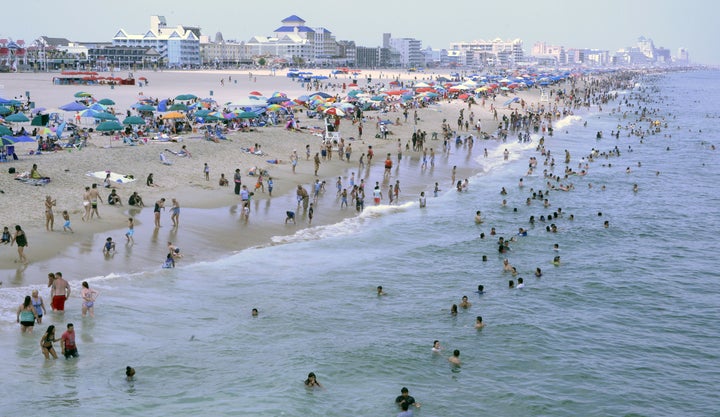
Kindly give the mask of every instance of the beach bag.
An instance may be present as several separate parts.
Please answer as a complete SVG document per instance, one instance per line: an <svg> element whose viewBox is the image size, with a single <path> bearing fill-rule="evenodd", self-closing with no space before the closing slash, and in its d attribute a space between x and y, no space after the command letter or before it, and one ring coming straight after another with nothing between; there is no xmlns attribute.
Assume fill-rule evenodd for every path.
<svg viewBox="0 0 720 417"><path fill-rule="evenodd" d="M16 172L16 171L15 167L11 167L8 169L8 173L11 174L15 174Z"/></svg>

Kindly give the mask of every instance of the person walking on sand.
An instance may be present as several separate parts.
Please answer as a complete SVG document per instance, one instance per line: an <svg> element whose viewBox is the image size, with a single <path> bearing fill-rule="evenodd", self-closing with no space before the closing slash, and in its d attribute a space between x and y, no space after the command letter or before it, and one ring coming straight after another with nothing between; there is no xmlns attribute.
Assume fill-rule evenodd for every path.
<svg viewBox="0 0 720 417"><path fill-rule="evenodd" d="M74 232L71 227L71 224L69 214L67 210L63 210L62 215L64 221L63 226L63 232L68 231L72 233L74 233Z"/></svg>
<svg viewBox="0 0 720 417"><path fill-rule="evenodd" d="M56 272L55 275L50 292L53 296L53 298L50 304L53 310L61 312L65 312L65 302L70 296L70 285L62 276L62 272Z"/></svg>
<svg viewBox="0 0 720 417"><path fill-rule="evenodd" d="M82 221L88 221L90 218L91 209L90 196L90 187L86 185L85 189L85 193L83 195L83 203L84 213L82 217Z"/></svg>
<svg viewBox="0 0 720 417"><path fill-rule="evenodd" d="M92 184L91 188L89 192L89 197L91 209L90 215L90 219L92 219L94 215L97 215L97 218L100 219L98 208L98 200L101 200L99 192L97 188L97 184Z"/></svg>
<svg viewBox="0 0 720 417"><path fill-rule="evenodd" d="M210 180L210 169L208 163L204 163L203 171L205 176L205 180L208 181Z"/></svg>
<svg viewBox="0 0 720 417"><path fill-rule="evenodd" d="M54 219L53 208L56 204L56 200L53 200L51 196L46 196L45 205L46 229L48 231L53 231L54 223Z"/></svg>
<svg viewBox="0 0 720 417"><path fill-rule="evenodd" d="M26 236L20 225L16 225L14 230L16 230L11 242L11 246L16 243L18 247L19 262L24 264L28 263L27 259L24 253L25 248L28 247L27 237Z"/></svg>
<svg viewBox="0 0 720 417"><path fill-rule="evenodd" d="M160 209L165 209L164 205L165 201L165 198L162 198L157 201L156 202L154 208L154 220L155 228L159 228L161 227L160 222Z"/></svg>
<svg viewBox="0 0 720 417"><path fill-rule="evenodd" d="M320 165L320 158L319 153L316 152L315 156L314 157L314 175L317 176L318 176L318 172Z"/></svg>
<svg viewBox="0 0 720 417"><path fill-rule="evenodd" d="M83 300L82 307L82 315L84 318L88 312L90 317L94 317L94 303L96 299L99 294L95 289L90 289L89 285L86 280L82 282L81 296Z"/></svg>
<svg viewBox="0 0 720 417"><path fill-rule="evenodd" d="M236 169L234 175L234 193L237 195L241 194L240 193L241 187L242 181L241 183L241 178L240 169Z"/></svg>

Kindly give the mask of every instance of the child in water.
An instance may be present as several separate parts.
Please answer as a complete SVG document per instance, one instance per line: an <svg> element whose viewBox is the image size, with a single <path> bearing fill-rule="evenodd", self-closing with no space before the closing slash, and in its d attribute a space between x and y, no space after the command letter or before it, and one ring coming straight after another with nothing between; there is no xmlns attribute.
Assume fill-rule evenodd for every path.
<svg viewBox="0 0 720 417"><path fill-rule="evenodd" d="M175 262L174 257L172 252L169 252L167 256L165 261L162 266L162 268L174 268L175 266Z"/></svg>

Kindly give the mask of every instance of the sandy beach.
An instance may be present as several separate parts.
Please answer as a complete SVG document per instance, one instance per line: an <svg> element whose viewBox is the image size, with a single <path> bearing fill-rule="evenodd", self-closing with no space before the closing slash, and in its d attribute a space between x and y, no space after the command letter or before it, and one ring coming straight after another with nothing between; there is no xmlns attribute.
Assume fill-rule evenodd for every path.
<svg viewBox="0 0 720 417"><path fill-rule="evenodd" d="M170 240L186 254L181 263L209 260L252 246L272 244L272 236L290 235L309 225L305 213L299 212L296 225L285 224L285 211L296 208L295 188L302 184L308 191L315 178L326 182L326 190L316 205L312 227L338 223L343 217L357 215L353 207L341 210L335 187L338 176L346 187L352 173L366 181L366 207L371 205L371 190L376 181L382 182L384 192L389 182L401 181L400 205L416 201L420 191L431 192L436 181L444 188L451 187L451 166L458 166L457 178L465 178L484 168L475 159L484 149L497 146L497 140L477 140L473 149L455 149L446 155L439 153L443 140L428 141L427 147L438 149L437 162L432 169L420 170L421 152L403 151L403 160L397 164L398 139L405 146L416 129L439 133L444 119L453 127L461 108L467 109L468 105L459 99L418 109L419 122L416 127L411 120L390 127L388 139L375 138L377 112L366 112L363 139L357 141L357 127L348 119L342 119L340 133L353 147L351 161L323 160L317 178L312 159L306 161L305 148L309 144L313 155L319 151L322 138L305 129L290 131L279 125L259 128L252 132L231 132L227 141L207 141L197 132L181 135L178 142L155 142L134 146L125 145L115 137L93 133L86 148L30 155L35 143L22 143L15 145L19 160L3 163L0 187L5 214L2 226L22 225L28 237L28 266L17 263L17 248L7 246L0 249L0 277L4 286L43 285L49 271L61 271L72 280L115 273L136 273L161 267ZM88 91L95 99L109 98L117 103L112 106L122 121L127 110L142 97L169 98L185 93L214 98L220 105L247 97L250 91L259 91L268 96L279 90L291 98L309 93L304 87L281 73L234 71L197 71L193 72L136 72L134 77L146 77L150 83L145 86L58 86L51 83L53 73L2 74L0 96L11 99L30 92L31 100L49 112L73 100L77 91ZM99 205L100 219L82 222L84 188L95 183L101 190L102 200L106 202L108 190L102 188L102 180L85 174L98 171L107 171L134 176L135 181L115 186L124 206ZM233 193L232 178L235 169L240 169L244 183L253 189L257 178L247 174L254 167L269 171L275 186L272 197L258 191L253 198L249 219L241 219L238 196ZM432 79L435 74L363 72L358 81L362 87L368 74L376 82L385 83L398 78L407 82ZM19 174L30 169L36 163L40 173L53 180L45 186L33 186L16 181L8 169L13 166ZM483 131L494 132L498 122L493 120L489 100L485 107L478 104L471 109L482 124ZM45 231L44 202L47 195L56 201L54 231ZM161 228L153 228L153 203L161 198L166 198L166 210L161 213ZM359 171L358 158L371 144L375 152L375 161L363 171ZM169 209L174 197L181 206L180 227L172 228ZM513 94L530 104L539 102L539 90L531 89ZM135 244L126 246L125 232L129 216L135 218ZM102 254L102 245L108 236L118 243L116 255L107 257ZM145 209L128 208L127 199L135 190L143 197ZM384 180L382 162L388 152L396 163L392 175ZM303 127L322 127L322 120L296 114ZM62 210L68 211L74 233L63 232ZM501 116L511 111L501 105L509 98L499 96L494 104ZM261 145L264 155L253 155L241 149ZM295 149L300 158L294 174L289 159ZM221 187L217 182L222 172L231 182L231 187ZM341 84L352 82L348 75L324 81ZM404 119L400 111L381 115L383 119ZM180 157L173 155L185 145L193 157ZM327 86L320 91L344 96L341 89ZM154 173L155 188L146 186L145 180L149 173ZM163 151L173 165L162 165L159 155ZM210 179L206 182L203 170L205 162L210 167ZM68 119L74 114L60 111ZM280 164L270 164L268 160L280 160Z"/></svg>

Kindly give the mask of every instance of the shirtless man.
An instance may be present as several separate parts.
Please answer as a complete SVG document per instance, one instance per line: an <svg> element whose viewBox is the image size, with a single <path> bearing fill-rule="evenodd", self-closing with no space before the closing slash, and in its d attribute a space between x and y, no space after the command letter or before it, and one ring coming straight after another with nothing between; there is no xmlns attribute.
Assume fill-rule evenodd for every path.
<svg viewBox="0 0 720 417"><path fill-rule="evenodd" d="M459 359L460 353L460 351L456 349L456 350L453 351L453 355L448 358L448 360L452 365L456 366L460 366L461 364L460 357Z"/></svg>
<svg viewBox="0 0 720 417"><path fill-rule="evenodd" d="M53 310L57 311L64 312L65 301L69 298L71 291L69 284L66 280L63 279L61 272L55 272L55 279L53 280L51 292L53 296L51 304Z"/></svg>
<svg viewBox="0 0 720 417"><path fill-rule="evenodd" d="M100 196L99 192L97 188L97 184L92 184L90 191L89 190L88 195L90 202L91 207L90 216L90 220L96 214L99 220L100 218L98 211L98 200L100 200Z"/></svg>

